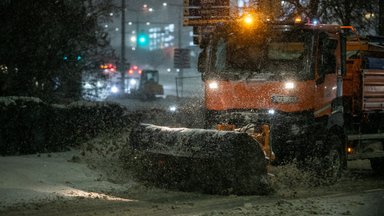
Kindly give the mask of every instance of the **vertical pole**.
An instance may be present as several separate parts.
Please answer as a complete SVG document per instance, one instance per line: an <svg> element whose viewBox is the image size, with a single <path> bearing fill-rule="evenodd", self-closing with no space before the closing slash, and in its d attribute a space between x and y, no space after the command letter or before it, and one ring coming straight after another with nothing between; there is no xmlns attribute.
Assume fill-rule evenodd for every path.
<svg viewBox="0 0 384 216"><path fill-rule="evenodd" d="M184 10L179 10L182 12L179 12L178 27L178 48L182 48L182 39L181 41L182 33L182 15L181 15L183 11ZM179 80L181 92L181 97L183 97L183 68L180 68L179 75L178 73L179 77Z"/></svg>
<svg viewBox="0 0 384 216"><path fill-rule="evenodd" d="M139 47L139 36L140 26L138 12L136 12L136 48L138 51Z"/></svg>
<svg viewBox="0 0 384 216"><path fill-rule="evenodd" d="M175 84L176 90L175 88L176 92L176 97L178 100L179 96L178 83L178 77L175 77Z"/></svg>
<svg viewBox="0 0 384 216"><path fill-rule="evenodd" d="M125 63L125 23L125 13L126 5L125 0L122 0L121 3L121 43L121 55L120 64L121 82L121 92L122 94L125 93L125 70L126 72Z"/></svg>
<svg viewBox="0 0 384 216"><path fill-rule="evenodd" d="M345 75L346 71L346 45L347 41L346 34L347 29L341 29L340 36L340 56L341 60L340 64L340 68L337 75L337 89L336 96L338 97L342 97L343 95L343 76Z"/></svg>

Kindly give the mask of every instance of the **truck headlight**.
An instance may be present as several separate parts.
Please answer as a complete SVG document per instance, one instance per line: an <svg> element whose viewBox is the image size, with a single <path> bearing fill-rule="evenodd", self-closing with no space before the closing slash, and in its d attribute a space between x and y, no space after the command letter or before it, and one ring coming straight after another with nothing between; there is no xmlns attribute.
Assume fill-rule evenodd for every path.
<svg viewBox="0 0 384 216"><path fill-rule="evenodd" d="M208 85L209 88L212 89L218 89L218 83L214 81L212 83L211 81Z"/></svg>
<svg viewBox="0 0 384 216"><path fill-rule="evenodd" d="M292 82L286 82L285 85L285 89L294 89L295 87L294 83Z"/></svg>

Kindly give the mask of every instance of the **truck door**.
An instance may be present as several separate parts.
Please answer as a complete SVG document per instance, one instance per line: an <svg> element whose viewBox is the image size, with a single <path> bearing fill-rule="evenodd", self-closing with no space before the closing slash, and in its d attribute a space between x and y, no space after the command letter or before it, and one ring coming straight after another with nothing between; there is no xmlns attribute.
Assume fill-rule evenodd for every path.
<svg viewBox="0 0 384 216"><path fill-rule="evenodd" d="M317 44L316 61L315 65L316 69L316 95L315 102L316 100L315 109L315 116L318 117L325 115L330 115L331 111L331 105L332 101L336 98L337 87L336 60L336 52L338 41L334 39L330 38L328 34L324 32L320 32L317 37Z"/></svg>

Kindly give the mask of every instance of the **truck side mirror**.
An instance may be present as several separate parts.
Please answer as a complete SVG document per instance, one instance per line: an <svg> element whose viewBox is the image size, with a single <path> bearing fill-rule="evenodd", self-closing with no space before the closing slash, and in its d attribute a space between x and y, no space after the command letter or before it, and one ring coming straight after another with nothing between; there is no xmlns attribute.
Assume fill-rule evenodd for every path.
<svg viewBox="0 0 384 216"><path fill-rule="evenodd" d="M336 40L329 39L325 39L324 42L321 52L321 63L319 69L319 73L320 75L324 75L330 73L335 73L336 71L336 60L335 51L337 47L338 41Z"/></svg>

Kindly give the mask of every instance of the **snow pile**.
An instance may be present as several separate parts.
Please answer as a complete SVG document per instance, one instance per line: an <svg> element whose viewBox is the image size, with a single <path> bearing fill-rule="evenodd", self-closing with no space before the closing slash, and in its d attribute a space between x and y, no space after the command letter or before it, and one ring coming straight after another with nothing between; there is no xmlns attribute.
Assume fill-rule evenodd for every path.
<svg viewBox="0 0 384 216"><path fill-rule="evenodd" d="M91 169L96 169L102 172L101 179L121 183L131 183L132 179L128 171L123 167L125 166L124 161L121 160L121 153L126 146L127 146L129 142L130 128L126 128L122 131L117 133L105 134L97 137L82 144L80 148L81 159L87 163Z"/></svg>
<svg viewBox="0 0 384 216"><path fill-rule="evenodd" d="M94 199L103 199L114 200L120 198L109 195L108 191L125 191L127 187L104 180L103 176L96 170L91 170L80 158L78 150L73 150L67 152L57 153L35 154L31 155L17 156L0 157L0 210L4 210L11 207L13 208L33 206L37 203L43 203L66 200L87 198Z"/></svg>

